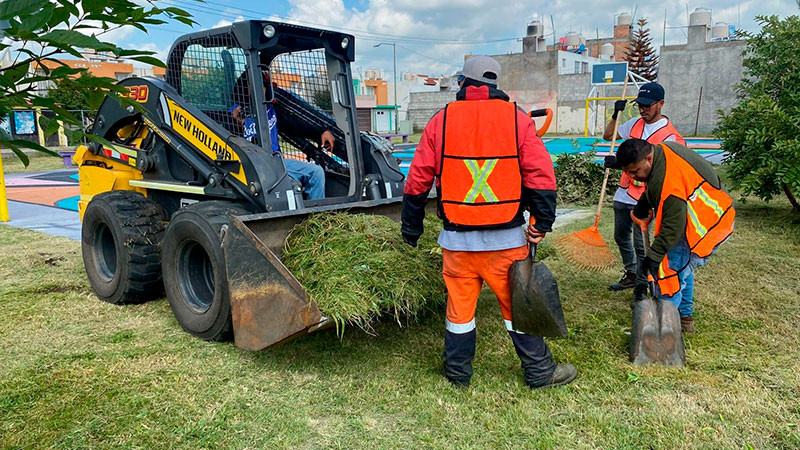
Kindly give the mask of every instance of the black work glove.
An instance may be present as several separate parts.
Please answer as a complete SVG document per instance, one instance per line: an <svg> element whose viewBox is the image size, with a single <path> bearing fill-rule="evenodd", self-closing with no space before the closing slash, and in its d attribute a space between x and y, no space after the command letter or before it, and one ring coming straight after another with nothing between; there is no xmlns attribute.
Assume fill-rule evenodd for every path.
<svg viewBox="0 0 800 450"><path fill-rule="evenodd" d="M402 237L404 242L412 247L417 247L418 241L420 237L419 235L415 236L410 234L404 233L402 233Z"/></svg>
<svg viewBox="0 0 800 450"><path fill-rule="evenodd" d="M645 300L647 296L647 292L648 284L646 281L640 281L638 279L634 287L634 301L637 302Z"/></svg>
<svg viewBox="0 0 800 450"><path fill-rule="evenodd" d="M619 112L621 112L625 110L627 102L626 100L616 100L614 106L614 111L612 115L612 120L617 120L617 119Z"/></svg>
<svg viewBox="0 0 800 450"><path fill-rule="evenodd" d="M649 284L648 275L652 275L653 279L657 279L658 270L660 263L649 258L645 257L639 265L638 272L634 289L634 301L640 301L645 299L647 295L647 291Z"/></svg>
<svg viewBox="0 0 800 450"><path fill-rule="evenodd" d="M604 168L613 169L620 169L622 168L618 166L617 159L615 155L609 155L604 157Z"/></svg>

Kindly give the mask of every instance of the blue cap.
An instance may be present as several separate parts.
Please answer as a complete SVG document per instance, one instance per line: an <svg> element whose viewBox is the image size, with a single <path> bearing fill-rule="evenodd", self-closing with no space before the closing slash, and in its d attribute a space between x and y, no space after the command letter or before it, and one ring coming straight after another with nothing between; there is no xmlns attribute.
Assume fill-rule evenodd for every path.
<svg viewBox="0 0 800 450"><path fill-rule="evenodd" d="M649 105L664 99L664 89L660 84L653 82L642 85L639 89L637 98L633 101L642 105Z"/></svg>

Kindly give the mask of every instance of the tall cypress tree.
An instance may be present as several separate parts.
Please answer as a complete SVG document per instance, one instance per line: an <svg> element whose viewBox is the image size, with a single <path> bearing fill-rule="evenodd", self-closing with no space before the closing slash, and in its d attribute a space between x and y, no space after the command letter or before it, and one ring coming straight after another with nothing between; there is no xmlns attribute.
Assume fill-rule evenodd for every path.
<svg viewBox="0 0 800 450"><path fill-rule="evenodd" d="M629 63L629 70L634 73L648 80L655 81L658 73L658 58L652 46L652 41L649 28L644 28L647 23L646 18L641 18L637 21L638 29L634 31L633 39L626 53L626 58Z"/></svg>

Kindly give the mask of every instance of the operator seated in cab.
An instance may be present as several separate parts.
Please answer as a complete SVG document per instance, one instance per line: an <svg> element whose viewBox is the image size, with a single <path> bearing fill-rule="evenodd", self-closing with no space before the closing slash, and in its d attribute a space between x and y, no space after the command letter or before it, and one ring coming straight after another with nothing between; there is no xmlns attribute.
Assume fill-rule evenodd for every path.
<svg viewBox="0 0 800 450"><path fill-rule="evenodd" d="M276 92L275 98L266 107L266 116L268 122L272 153L276 155L282 155L279 141L278 122L280 122L281 133L302 138L319 143L323 149L331 152L337 142L330 128L299 117L283 105L279 104L277 100L278 96ZM248 73L246 69L240 76L233 89L233 101L228 111L236 122L237 134L254 143L257 135L256 128L255 112L252 108L248 85ZM325 173L323 168L317 164L289 157L283 159L289 176L302 184L308 200L321 199L325 197ZM266 86L270 86L271 81L269 73L263 71L264 81L264 88L266 96ZM293 95L278 87L273 81L272 86L274 91L282 91L286 95ZM313 107L303 101L305 107Z"/></svg>

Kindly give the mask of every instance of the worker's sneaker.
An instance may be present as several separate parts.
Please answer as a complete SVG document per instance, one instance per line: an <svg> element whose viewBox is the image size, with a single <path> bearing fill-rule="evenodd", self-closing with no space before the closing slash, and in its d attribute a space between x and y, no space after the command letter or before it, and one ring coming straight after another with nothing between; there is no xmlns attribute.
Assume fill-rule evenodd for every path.
<svg viewBox="0 0 800 450"><path fill-rule="evenodd" d="M619 282L612 284L608 288L609 290L614 291L619 291L632 288L635 286L636 276L637 276L635 272L626 271L625 273L619 281Z"/></svg>
<svg viewBox="0 0 800 450"><path fill-rule="evenodd" d="M571 383L577 376L577 368L571 364L558 364L556 367L552 377L549 382L539 385L529 385L530 389L535 389L553 387L565 385Z"/></svg>
<svg viewBox="0 0 800 450"><path fill-rule="evenodd" d="M694 334L696 331L693 318L692 316L686 316L680 318L681 326L683 334Z"/></svg>

